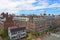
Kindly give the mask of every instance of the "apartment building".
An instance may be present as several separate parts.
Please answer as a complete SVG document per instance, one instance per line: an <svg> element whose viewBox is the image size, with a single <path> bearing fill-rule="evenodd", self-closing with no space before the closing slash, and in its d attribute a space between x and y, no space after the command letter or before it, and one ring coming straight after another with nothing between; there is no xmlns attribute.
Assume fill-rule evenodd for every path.
<svg viewBox="0 0 60 40"><path fill-rule="evenodd" d="M56 21L56 24L59 25L60 25L60 15L56 15L55 17Z"/></svg>
<svg viewBox="0 0 60 40"><path fill-rule="evenodd" d="M8 33L11 40L17 40L27 36L26 27L21 27L15 26L17 27L8 27Z"/></svg>
<svg viewBox="0 0 60 40"><path fill-rule="evenodd" d="M51 28L52 28L55 23L56 19L55 21L55 16L51 15L52 16L49 15L44 18L48 21L46 21L50 29Z"/></svg>
<svg viewBox="0 0 60 40"><path fill-rule="evenodd" d="M45 15L37 15L31 14L33 15L29 15L25 16L27 15L21 15L17 16L13 15L15 16L10 15L9 16L7 12L6 14L3 13L2 12L3 18L6 18L6 22L5 20L4 25L6 27L18 26L21 27L19 26L24 27L26 27L27 32L35 33L36 32L44 30L48 28L52 28L53 26L53 24L59 24L60 22L60 16L56 16L52 15L48 14L50 15L43 14Z"/></svg>
<svg viewBox="0 0 60 40"><path fill-rule="evenodd" d="M40 29L37 28L41 27L40 30L46 29L45 28L45 24L44 23L46 19L45 20L43 16L31 15L27 15L29 16L17 16L19 17L15 16L13 19L14 21L14 25L17 26L25 26L27 28L27 32L28 32L34 33Z"/></svg>
<svg viewBox="0 0 60 40"><path fill-rule="evenodd" d="M30 19L26 16L17 16L19 17L15 16L13 17L14 25L17 26L22 26L27 27L27 23L29 20Z"/></svg>
<svg viewBox="0 0 60 40"><path fill-rule="evenodd" d="M16 26L25 26L27 30L27 32L30 32L34 34L34 33L45 30L45 29L52 28L53 24L55 21L55 17L51 15L47 15L45 14L43 15L30 15L26 16L24 15L18 16L14 16L13 18L15 27Z"/></svg>
<svg viewBox="0 0 60 40"><path fill-rule="evenodd" d="M42 26L43 26L44 26L42 21L44 21L43 18L43 16L31 15L29 16L29 20L27 24L28 30L29 32L33 33L33 34L38 32L39 31L41 30L37 29ZM40 29L42 30L43 27Z"/></svg>

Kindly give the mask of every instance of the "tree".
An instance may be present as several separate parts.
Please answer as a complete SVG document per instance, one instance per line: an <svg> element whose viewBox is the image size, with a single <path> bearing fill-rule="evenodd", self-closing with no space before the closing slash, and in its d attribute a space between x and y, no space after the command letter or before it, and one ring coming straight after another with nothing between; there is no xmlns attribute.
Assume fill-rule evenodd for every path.
<svg viewBox="0 0 60 40"><path fill-rule="evenodd" d="M0 32L0 36L5 40L10 40L8 34L8 28L3 28L5 29L1 29Z"/></svg>

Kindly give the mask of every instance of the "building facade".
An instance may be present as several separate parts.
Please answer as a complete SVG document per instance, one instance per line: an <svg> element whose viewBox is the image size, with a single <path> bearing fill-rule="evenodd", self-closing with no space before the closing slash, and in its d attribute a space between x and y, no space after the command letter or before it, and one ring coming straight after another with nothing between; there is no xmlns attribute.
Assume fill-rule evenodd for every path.
<svg viewBox="0 0 60 40"><path fill-rule="evenodd" d="M8 33L11 40L17 40L27 36L26 28L24 27L9 27L8 29Z"/></svg>
<svg viewBox="0 0 60 40"><path fill-rule="evenodd" d="M60 16L59 15L55 16L56 15L49 15L51 14L47 15L46 14L42 15L37 15L31 14L33 15L29 15L25 16L27 15L23 15L15 16L17 15L11 16L13 15L8 15L8 13L5 14L3 13L2 12L3 18L7 18L6 19L4 23L4 26L6 27L10 27L14 26L12 27L17 26L21 27L20 26L22 27L26 27L27 32L30 32L34 34L35 33L39 31L46 30L44 29L52 28L54 24L60 24Z"/></svg>
<svg viewBox="0 0 60 40"><path fill-rule="evenodd" d="M13 17L15 27L16 26L25 26L27 30L27 32L29 32L33 34L38 32L41 31L45 30L49 28L49 26L52 26L52 24L54 17L52 16L40 15L42 16L33 15L30 15L26 16L20 16L16 17L18 16Z"/></svg>
<svg viewBox="0 0 60 40"><path fill-rule="evenodd" d="M57 19L56 18L54 15L49 15L51 14L47 15L43 14L45 15L32 15L24 16L20 16L16 17L15 15L14 19L13 17L15 26L25 26L27 30L27 32L30 32L34 34L34 33L45 30L49 28L53 28L53 24L54 26L57 22L59 25L60 21L59 19L60 17ZM58 20L59 20L59 21L58 22Z"/></svg>

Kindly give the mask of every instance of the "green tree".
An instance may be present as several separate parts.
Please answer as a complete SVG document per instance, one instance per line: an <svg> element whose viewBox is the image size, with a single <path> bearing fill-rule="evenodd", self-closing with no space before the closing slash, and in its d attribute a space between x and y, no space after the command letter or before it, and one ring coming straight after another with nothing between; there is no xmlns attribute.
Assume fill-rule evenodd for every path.
<svg viewBox="0 0 60 40"><path fill-rule="evenodd" d="M1 29L0 32L0 36L5 40L10 40L8 34L8 28L3 28L5 29Z"/></svg>

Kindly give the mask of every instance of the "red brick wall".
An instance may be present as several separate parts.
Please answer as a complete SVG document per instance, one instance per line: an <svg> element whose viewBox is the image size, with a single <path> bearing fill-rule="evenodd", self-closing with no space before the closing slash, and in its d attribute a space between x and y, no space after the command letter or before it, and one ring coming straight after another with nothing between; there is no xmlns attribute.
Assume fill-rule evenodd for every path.
<svg viewBox="0 0 60 40"><path fill-rule="evenodd" d="M4 23L4 27L9 27L14 26L14 23L12 19L14 18L10 15L10 16L9 18L8 13L4 14L6 13L2 13L4 19L5 17L6 19L6 21Z"/></svg>

